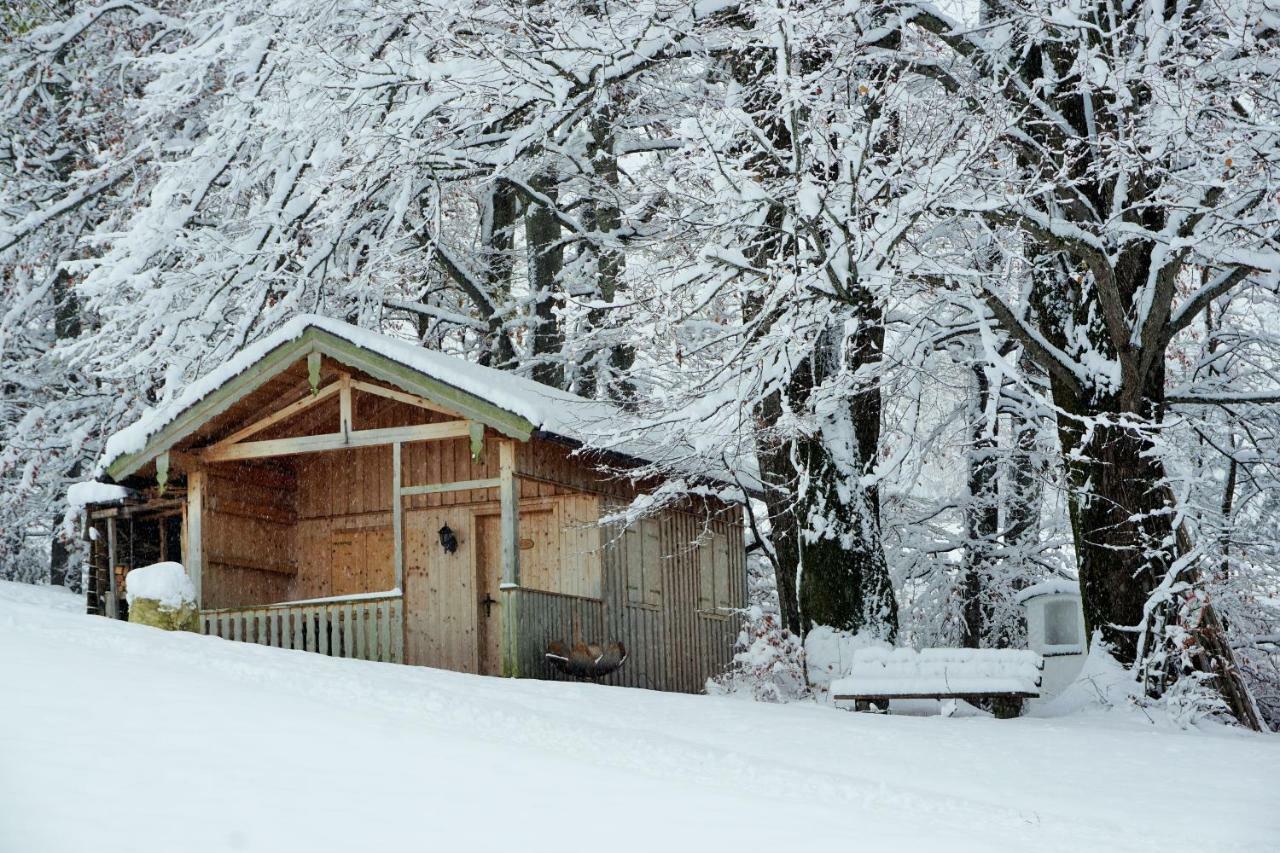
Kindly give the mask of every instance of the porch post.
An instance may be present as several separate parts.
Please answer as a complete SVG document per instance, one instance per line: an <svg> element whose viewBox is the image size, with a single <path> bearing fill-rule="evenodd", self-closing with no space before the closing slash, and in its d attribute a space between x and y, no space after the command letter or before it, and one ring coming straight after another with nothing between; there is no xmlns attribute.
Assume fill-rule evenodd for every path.
<svg viewBox="0 0 1280 853"><path fill-rule="evenodd" d="M115 571L117 560L117 538L116 519L108 516L107 520L108 572L108 592L106 602L106 616L111 619L118 619L118 585Z"/></svg>
<svg viewBox="0 0 1280 853"><path fill-rule="evenodd" d="M339 383L340 414L339 421L339 431L345 438L349 437L354 428L352 394L352 382L350 374L345 372L340 374Z"/></svg>
<svg viewBox="0 0 1280 853"><path fill-rule="evenodd" d="M206 472L198 467L188 471L187 480L186 535L186 552L183 556L183 561L194 590L198 609L203 608L202 587L202 523L204 491L206 487Z"/></svg>
<svg viewBox="0 0 1280 853"><path fill-rule="evenodd" d="M402 446L400 442L393 442L392 447L392 528L393 542L394 588L404 591L403 565L402 506L403 497L402 493Z"/></svg>
<svg viewBox="0 0 1280 853"><path fill-rule="evenodd" d="M502 671L505 676L518 677L519 620L518 607L519 575L519 483L515 475L515 443L508 438L499 443L500 548L501 560L501 577L500 592L502 624Z"/></svg>

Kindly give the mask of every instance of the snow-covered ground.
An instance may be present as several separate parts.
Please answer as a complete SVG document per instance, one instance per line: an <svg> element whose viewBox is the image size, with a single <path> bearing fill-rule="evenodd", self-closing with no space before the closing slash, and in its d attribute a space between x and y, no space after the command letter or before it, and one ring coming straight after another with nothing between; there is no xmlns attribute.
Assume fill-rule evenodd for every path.
<svg viewBox="0 0 1280 853"><path fill-rule="evenodd" d="M129 625L81 615L79 598L0 581L0 851L17 853L403 850L673 850L698 849L946 851L1280 850L1280 737L1215 730L1191 732L1154 728L1123 713L1084 713L1053 719L894 717L854 714L812 704L767 705L732 699L470 676L418 668L332 659Z"/></svg>

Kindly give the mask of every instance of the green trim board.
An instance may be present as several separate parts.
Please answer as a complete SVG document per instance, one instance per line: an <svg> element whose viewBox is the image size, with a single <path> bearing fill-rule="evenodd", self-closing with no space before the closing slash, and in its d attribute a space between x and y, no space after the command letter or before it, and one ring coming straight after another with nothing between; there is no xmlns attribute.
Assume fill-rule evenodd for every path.
<svg viewBox="0 0 1280 853"><path fill-rule="evenodd" d="M298 339L284 343L271 351L262 359L186 409L149 439L144 447L138 451L118 457L105 470L112 480L118 481L134 473L158 454L167 451L210 419L224 412L238 401L277 376L308 353L311 345L304 335Z"/></svg>
<svg viewBox="0 0 1280 853"><path fill-rule="evenodd" d="M200 427L302 359L316 352L404 390L434 401L511 438L527 442L535 426L525 419L486 400L321 329L308 328L297 338L282 344L186 409L150 438L141 450L120 456L107 467L106 473L113 480L118 481L134 473L158 455L169 450Z"/></svg>

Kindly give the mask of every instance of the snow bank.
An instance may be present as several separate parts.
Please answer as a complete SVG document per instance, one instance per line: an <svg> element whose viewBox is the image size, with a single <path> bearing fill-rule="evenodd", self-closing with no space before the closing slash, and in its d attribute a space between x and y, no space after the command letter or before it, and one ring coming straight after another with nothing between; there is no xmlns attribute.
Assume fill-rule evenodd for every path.
<svg viewBox="0 0 1280 853"><path fill-rule="evenodd" d="M195 602L195 591L182 565L175 562L162 562L131 570L126 577L126 598L131 607L137 599L149 599L157 602L163 607L177 609Z"/></svg>
<svg viewBox="0 0 1280 853"><path fill-rule="evenodd" d="M1037 712L1046 716L1056 716L1090 710L1100 710L1112 707L1128 705L1144 698L1139 684L1130 672L1105 650L1105 645L1095 637L1080 673L1061 693L1037 705Z"/></svg>
<svg viewBox="0 0 1280 853"><path fill-rule="evenodd" d="M66 497L68 504L75 507L83 507L87 505L107 503L123 500L131 495L131 491L126 487L93 481L73 483L67 490Z"/></svg>
<svg viewBox="0 0 1280 853"><path fill-rule="evenodd" d="M995 851L1164 853L1176 849L1274 853L1280 829L1275 793L1280 737L1211 728L1196 732L1153 728L1139 711L1015 721L853 714L809 703L778 705L587 684L495 678L309 654L180 633L144 630L122 622L24 605L9 597L33 589L0 583L0 683L5 686L0 746L0 850L39 853L265 853L478 848L557 853L608 846L611 851L844 849L856 845L894 851ZM524 783L494 820L494 783L501 778ZM84 746L86 710L110 725L110 734ZM1195 782L1195 807L1169 808L1190 778ZM144 817L143 829L117 832L124 814Z"/></svg>
<svg viewBox="0 0 1280 853"><path fill-rule="evenodd" d="M1039 694L1043 660L1037 652L1014 649L927 649L920 651L908 648L864 648L856 652L849 676L832 681L830 688L833 695L889 696L906 694L924 696L947 694L1019 693Z"/></svg>
<svg viewBox="0 0 1280 853"><path fill-rule="evenodd" d="M1035 584L1020 591L1016 599L1019 605L1038 596L1063 594L1080 595L1079 581L1060 578L1054 578Z"/></svg>
<svg viewBox="0 0 1280 853"><path fill-rule="evenodd" d="M807 674L810 685L819 689L828 689L833 681L849 675L859 652L869 649L889 650L893 648L886 642L869 634L852 634L826 626L815 626L806 636L804 645Z"/></svg>
<svg viewBox="0 0 1280 853"><path fill-rule="evenodd" d="M0 580L0 601L27 605L73 613L85 613L85 599L81 594L75 593L61 586L34 584L5 580Z"/></svg>

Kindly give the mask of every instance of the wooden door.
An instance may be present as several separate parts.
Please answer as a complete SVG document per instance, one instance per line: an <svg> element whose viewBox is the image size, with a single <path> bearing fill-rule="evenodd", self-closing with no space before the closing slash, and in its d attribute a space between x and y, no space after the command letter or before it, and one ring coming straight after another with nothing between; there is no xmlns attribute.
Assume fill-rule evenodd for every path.
<svg viewBox="0 0 1280 853"><path fill-rule="evenodd" d="M477 620L479 627L479 671L486 675L502 675L501 641L502 631L502 607L500 603L501 564L500 515L478 515L474 518L476 534L476 571L478 590Z"/></svg>
<svg viewBox="0 0 1280 853"><path fill-rule="evenodd" d="M470 513L464 509L440 507L407 510L403 513L406 659L407 663L473 673L479 671L477 636L477 602L483 595L477 596L473 558L478 550L473 540ZM441 544L439 530L446 525L452 530L457 541L457 549L450 553Z"/></svg>

